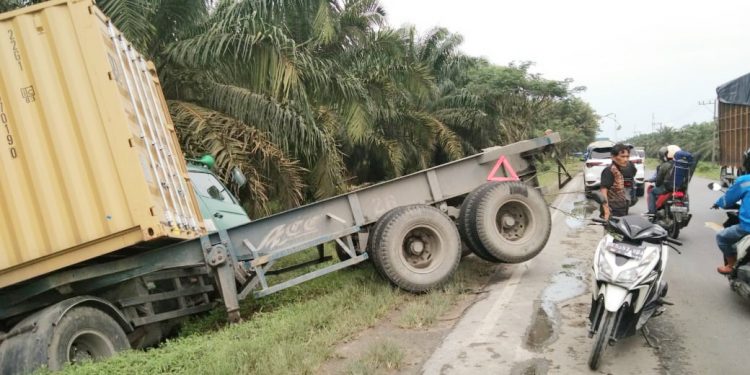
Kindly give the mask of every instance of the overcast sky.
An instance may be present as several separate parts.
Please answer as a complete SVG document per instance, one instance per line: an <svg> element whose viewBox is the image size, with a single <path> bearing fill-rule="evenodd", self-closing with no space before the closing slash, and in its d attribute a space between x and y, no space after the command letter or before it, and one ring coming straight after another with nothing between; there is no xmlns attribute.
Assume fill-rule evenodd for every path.
<svg viewBox="0 0 750 375"><path fill-rule="evenodd" d="M590 103L599 115L614 113L601 121L602 136L624 139L638 132L651 132L653 114L655 121L677 127L688 123L712 120L714 110L712 105L699 105L699 101L714 101L716 86L750 71L750 0L694 1L651 0L619 1L585 0L553 1L531 0L518 1L466 0L381 0L392 26L411 24L424 31L436 26L442 26L464 37L463 51L471 55L484 57L493 63L505 65L512 61L535 61L533 71L551 79L573 78L575 86L586 86L587 90L580 96ZM618 121L623 129L615 133Z"/></svg>

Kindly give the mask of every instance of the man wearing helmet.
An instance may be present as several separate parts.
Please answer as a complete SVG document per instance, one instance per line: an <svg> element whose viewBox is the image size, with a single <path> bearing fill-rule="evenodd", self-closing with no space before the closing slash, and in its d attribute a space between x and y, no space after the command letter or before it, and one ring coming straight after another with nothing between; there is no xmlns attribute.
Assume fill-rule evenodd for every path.
<svg viewBox="0 0 750 375"><path fill-rule="evenodd" d="M605 199L602 203L603 216L606 221L611 216L623 216L627 215L631 200L631 195L625 187L625 181L632 181L636 173L636 169L632 162L629 161L630 152L630 148L621 143L614 145L611 151L612 159L612 164L603 170L601 176L601 186L600 190L602 195Z"/></svg>
<svg viewBox="0 0 750 375"><path fill-rule="evenodd" d="M734 183L726 192L723 196L718 199L712 207L713 210L720 207L725 209L734 207L737 203L741 201L739 212L740 223L724 229L717 234L716 238L717 244L723 254L725 261L725 265L717 268L717 271L722 274L727 274L731 273L736 262L737 258L737 252L734 246L737 242L750 233L750 174L746 174L737 178ZM750 171L750 148L743 155L743 170Z"/></svg>
<svg viewBox="0 0 750 375"><path fill-rule="evenodd" d="M679 147L675 145L669 145L659 149L658 153L661 163L656 170L655 177L651 182L655 183L649 194L648 205L648 213L652 215L656 213L656 202L659 196L672 189L666 185L667 178L671 172L674 165L674 156L677 151L681 151Z"/></svg>

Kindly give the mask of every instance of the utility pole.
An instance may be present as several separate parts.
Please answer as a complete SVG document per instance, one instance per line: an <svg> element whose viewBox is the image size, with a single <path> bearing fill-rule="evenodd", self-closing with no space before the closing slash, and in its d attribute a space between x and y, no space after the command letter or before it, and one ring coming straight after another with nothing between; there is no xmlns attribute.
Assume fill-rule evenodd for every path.
<svg viewBox="0 0 750 375"><path fill-rule="evenodd" d="M716 158L718 149L719 137L718 131L717 106L717 102L714 100L708 100L706 101L699 101L697 105L705 106L709 105L713 106L713 123L714 127L713 136L713 142L711 154L711 162L715 164L716 162Z"/></svg>

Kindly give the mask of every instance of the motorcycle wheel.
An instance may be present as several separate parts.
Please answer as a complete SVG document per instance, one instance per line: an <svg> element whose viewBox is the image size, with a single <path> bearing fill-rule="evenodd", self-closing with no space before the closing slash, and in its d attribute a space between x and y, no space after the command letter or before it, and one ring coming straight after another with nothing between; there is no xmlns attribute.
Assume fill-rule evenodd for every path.
<svg viewBox="0 0 750 375"><path fill-rule="evenodd" d="M607 348L610 336L611 336L615 321L615 312L605 311L599 322L599 326L594 337L594 342L588 361L589 368L592 370L597 370L601 364L601 360Z"/></svg>
<svg viewBox="0 0 750 375"><path fill-rule="evenodd" d="M668 227L664 229L668 231L669 236L674 239L677 239L679 235L680 231L680 224L674 214L670 215L670 211L669 210L665 211L669 218L667 222L670 223Z"/></svg>

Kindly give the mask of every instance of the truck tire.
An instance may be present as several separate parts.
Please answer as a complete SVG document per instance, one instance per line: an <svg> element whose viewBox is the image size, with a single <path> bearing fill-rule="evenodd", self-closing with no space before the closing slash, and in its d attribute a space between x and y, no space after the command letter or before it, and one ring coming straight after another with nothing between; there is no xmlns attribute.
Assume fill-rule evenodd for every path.
<svg viewBox="0 0 750 375"><path fill-rule="evenodd" d="M378 220L372 227L369 232L368 240L367 245L367 250L369 258L372 262L376 270L382 275L385 275L379 258L375 257L372 250L374 247L374 243L379 240L380 234L386 226L391 217L396 213L404 207L398 207L393 209L392 209L381 216Z"/></svg>
<svg viewBox="0 0 750 375"><path fill-rule="evenodd" d="M491 255L504 262L511 263L520 263L533 258L545 247L551 231L551 217L545 201L538 191L521 182L506 182L493 184L491 188L483 190L477 199L476 214L470 223L471 229L475 230L480 242Z"/></svg>
<svg viewBox="0 0 750 375"><path fill-rule="evenodd" d="M493 263L501 263L501 261L490 254L484 247L470 224L476 215L476 208L477 202L483 191L491 187L493 183L489 183L480 186L467 195L462 204L457 222L457 226L462 239L472 252L480 258Z"/></svg>
<svg viewBox="0 0 750 375"><path fill-rule="evenodd" d="M372 238L371 255L378 271L393 284L405 290L417 293L427 291L440 286L449 280L458 267L461 256L461 243L459 234L452 220L440 210L431 206L421 205L399 207L382 218Z"/></svg>
<svg viewBox="0 0 750 375"><path fill-rule="evenodd" d="M116 353L130 348L128 338L119 324L111 317L98 309L86 306L80 306L74 308L65 314L56 325L48 350L48 365L51 370L61 370L66 363L80 363L86 361L103 359L111 356Z"/></svg>

